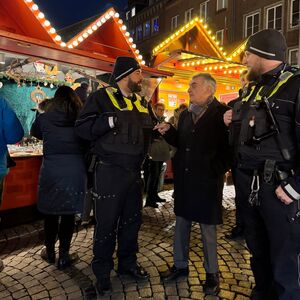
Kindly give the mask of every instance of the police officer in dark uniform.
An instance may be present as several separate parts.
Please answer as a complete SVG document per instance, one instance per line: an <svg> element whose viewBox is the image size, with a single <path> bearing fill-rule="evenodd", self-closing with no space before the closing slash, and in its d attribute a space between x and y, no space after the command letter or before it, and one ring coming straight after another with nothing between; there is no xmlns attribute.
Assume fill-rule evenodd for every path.
<svg viewBox="0 0 300 300"><path fill-rule="evenodd" d="M232 128L240 130L238 142L238 165L236 179L238 197L245 200L243 204L243 213L245 225L245 235L247 244L252 255L251 260L251 266L254 276L256 285L251 296L251 300L300 300L300 203L300 166L299 162L300 150L300 81L299 70L284 63L285 52L287 47L285 39L279 31L268 29L254 34L248 39L245 50L245 63L248 68L248 80L256 82L249 89L247 94L234 107L232 116L228 116L228 123L232 122Z"/></svg>
<svg viewBox="0 0 300 300"><path fill-rule="evenodd" d="M148 140L152 131L153 125L147 106L136 93L141 91L141 85L143 78L140 66L134 58L126 57L118 57L116 61L112 76L116 84L116 88L111 87L103 88L90 95L76 123L76 131L79 136L92 141L93 150L96 155L96 163L94 171L94 188L96 225L94 239L92 269L97 279L96 286L97 291L101 294L111 290L110 272L113 268L113 256L117 238L118 244L117 256L118 260L118 273L129 275L135 279L148 279L148 273L137 263L138 239L138 233L141 224L142 206L141 171L141 166L147 150Z"/></svg>

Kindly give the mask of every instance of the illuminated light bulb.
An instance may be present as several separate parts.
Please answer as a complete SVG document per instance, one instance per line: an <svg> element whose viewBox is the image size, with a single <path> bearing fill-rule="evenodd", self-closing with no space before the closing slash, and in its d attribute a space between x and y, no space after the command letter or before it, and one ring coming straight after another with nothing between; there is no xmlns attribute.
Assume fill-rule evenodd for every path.
<svg viewBox="0 0 300 300"><path fill-rule="evenodd" d="M56 34L55 40L57 41L61 41L61 36L57 35Z"/></svg>
<svg viewBox="0 0 300 300"><path fill-rule="evenodd" d="M138 59L141 60L143 59L142 55L138 55Z"/></svg>
<svg viewBox="0 0 300 300"><path fill-rule="evenodd" d="M38 15L39 20L40 19L43 19L45 16L41 11Z"/></svg>
<svg viewBox="0 0 300 300"><path fill-rule="evenodd" d="M93 32L94 31L90 28L87 30L88 34L92 34Z"/></svg>
<svg viewBox="0 0 300 300"><path fill-rule="evenodd" d="M101 21L99 21L95 24L99 27L102 25Z"/></svg>
<svg viewBox="0 0 300 300"><path fill-rule="evenodd" d="M200 61L197 61L197 65L200 65Z"/></svg>
<svg viewBox="0 0 300 300"><path fill-rule="evenodd" d="M31 0L25 0L26 3L31 3L33 1Z"/></svg>
<svg viewBox="0 0 300 300"><path fill-rule="evenodd" d="M240 68L239 73L242 73L244 71L241 69Z"/></svg>
<svg viewBox="0 0 300 300"><path fill-rule="evenodd" d="M96 31L98 29L96 25L93 25L92 28L93 31Z"/></svg>
<svg viewBox="0 0 300 300"><path fill-rule="evenodd" d="M212 67L209 67L209 70L212 70Z"/></svg>
<svg viewBox="0 0 300 300"><path fill-rule="evenodd" d="M135 53L138 54L141 52L139 50L135 50Z"/></svg>
<svg viewBox="0 0 300 300"><path fill-rule="evenodd" d="M125 34L126 37L129 37L130 35L129 31L128 33L127 31Z"/></svg>
<svg viewBox="0 0 300 300"><path fill-rule="evenodd" d="M185 67L187 65L184 63L183 62L182 67Z"/></svg>
<svg viewBox="0 0 300 300"><path fill-rule="evenodd" d="M175 35L178 36L179 34L179 32L176 32Z"/></svg>
<svg viewBox="0 0 300 300"><path fill-rule="evenodd" d="M68 45L68 48L72 49L74 47L72 45Z"/></svg>
<svg viewBox="0 0 300 300"><path fill-rule="evenodd" d="M212 33L211 30L208 30L208 34L210 35Z"/></svg>
<svg viewBox="0 0 300 300"><path fill-rule="evenodd" d="M215 68L214 66L214 70L217 70L218 69L217 65Z"/></svg>
<svg viewBox="0 0 300 300"><path fill-rule="evenodd" d="M216 44L219 45L221 43L218 41L216 41Z"/></svg>
<svg viewBox="0 0 300 300"><path fill-rule="evenodd" d="M226 56L227 53L226 52L222 52L224 53L222 54Z"/></svg>
<svg viewBox="0 0 300 300"><path fill-rule="evenodd" d="M44 25L46 27L48 27L52 24L47 20L45 20Z"/></svg>
<svg viewBox="0 0 300 300"><path fill-rule="evenodd" d="M120 14L119 16L119 13L115 13L114 16L115 18L119 18Z"/></svg>
<svg viewBox="0 0 300 300"><path fill-rule="evenodd" d="M199 22L199 18L197 16L194 20L197 22L198 20Z"/></svg>
<svg viewBox="0 0 300 300"><path fill-rule="evenodd" d="M237 72L237 70L234 70L235 75Z"/></svg>
<svg viewBox="0 0 300 300"><path fill-rule="evenodd" d="M209 69L206 67L203 69L206 71Z"/></svg>
<svg viewBox="0 0 300 300"><path fill-rule="evenodd" d="M191 65L194 66L195 64L193 61Z"/></svg>
<svg viewBox="0 0 300 300"><path fill-rule="evenodd" d="M183 27L180 31L180 32L184 32L184 28Z"/></svg>
<svg viewBox="0 0 300 300"><path fill-rule="evenodd" d="M224 74L227 74L227 71L224 71Z"/></svg>
<svg viewBox="0 0 300 300"><path fill-rule="evenodd" d="M210 37L213 39L211 40L215 40L215 36Z"/></svg>
<svg viewBox="0 0 300 300"><path fill-rule="evenodd" d="M121 28L124 32L127 28L124 24Z"/></svg>
<svg viewBox="0 0 300 300"><path fill-rule="evenodd" d="M78 47L78 42L76 40L72 42L72 45L76 47L77 45Z"/></svg>
<svg viewBox="0 0 300 300"><path fill-rule="evenodd" d="M32 10L36 11L40 8L37 7L39 6L35 4L32 6Z"/></svg>
<svg viewBox="0 0 300 300"><path fill-rule="evenodd" d="M232 70L229 70L228 73L231 74L232 72Z"/></svg>
<svg viewBox="0 0 300 300"><path fill-rule="evenodd" d="M86 38L88 37L88 33L86 31L84 34L83 32L83 37Z"/></svg>
<svg viewBox="0 0 300 300"><path fill-rule="evenodd" d="M208 26L205 24L203 27L206 29Z"/></svg>
<svg viewBox="0 0 300 300"><path fill-rule="evenodd" d="M171 39L174 39L175 37L174 33L171 37Z"/></svg>
<svg viewBox="0 0 300 300"><path fill-rule="evenodd" d="M221 71L223 68L223 66L220 66Z"/></svg>
<svg viewBox="0 0 300 300"><path fill-rule="evenodd" d="M141 63L143 65L145 65L145 61L143 59Z"/></svg>
<svg viewBox="0 0 300 300"><path fill-rule="evenodd" d="M220 47L221 52L223 49L223 47Z"/></svg>
<svg viewBox="0 0 300 300"><path fill-rule="evenodd" d="M244 45L241 47L243 51L244 49L245 51L245 45Z"/></svg>
<svg viewBox="0 0 300 300"><path fill-rule="evenodd" d="M52 26L49 31L51 34L54 34L56 31Z"/></svg>
<svg viewBox="0 0 300 300"><path fill-rule="evenodd" d="M133 42L133 38L130 37L128 40L131 44Z"/></svg>
<svg viewBox="0 0 300 300"><path fill-rule="evenodd" d="M81 42L85 39L81 36L79 38L78 36L78 41Z"/></svg>
<svg viewBox="0 0 300 300"><path fill-rule="evenodd" d="M233 54L233 56L234 58L237 54L235 51Z"/></svg>
<svg viewBox="0 0 300 300"><path fill-rule="evenodd" d="M190 65L190 63L187 63L188 68Z"/></svg>
<svg viewBox="0 0 300 300"><path fill-rule="evenodd" d="M109 14L110 16L114 16L114 11L110 11Z"/></svg>
<svg viewBox="0 0 300 300"><path fill-rule="evenodd" d="M200 19L200 22L203 23L203 19Z"/></svg>
<svg viewBox="0 0 300 300"><path fill-rule="evenodd" d="M189 24L185 25L185 26L186 30L189 26Z"/></svg>
<svg viewBox="0 0 300 300"><path fill-rule="evenodd" d="M103 16L103 18L101 18L101 22L104 23L106 22L106 20Z"/></svg>
<svg viewBox="0 0 300 300"><path fill-rule="evenodd" d="M136 48L136 44L132 44L132 48L136 49L134 48Z"/></svg>
<svg viewBox="0 0 300 300"><path fill-rule="evenodd" d="M61 42L60 46L62 47L66 47L66 43L65 42Z"/></svg>
<svg viewBox="0 0 300 300"><path fill-rule="evenodd" d="M106 14L105 17L107 20L111 17L110 16L109 14Z"/></svg>
<svg viewBox="0 0 300 300"><path fill-rule="evenodd" d="M123 20L119 19L118 23L121 24L123 24Z"/></svg>

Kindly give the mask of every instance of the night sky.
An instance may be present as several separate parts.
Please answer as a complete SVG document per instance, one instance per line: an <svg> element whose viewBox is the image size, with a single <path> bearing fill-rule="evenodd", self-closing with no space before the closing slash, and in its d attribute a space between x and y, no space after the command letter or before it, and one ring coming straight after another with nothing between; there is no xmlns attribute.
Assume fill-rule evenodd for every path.
<svg viewBox="0 0 300 300"><path fill-rule="evenodd" d="M77 22L103 12L110 7L114 6L118 12L124 9L127 5L127 0L114 0L110 1L104 0L33 0L39 6L40 10L44 13L46 17L57 30Z"/></svg>

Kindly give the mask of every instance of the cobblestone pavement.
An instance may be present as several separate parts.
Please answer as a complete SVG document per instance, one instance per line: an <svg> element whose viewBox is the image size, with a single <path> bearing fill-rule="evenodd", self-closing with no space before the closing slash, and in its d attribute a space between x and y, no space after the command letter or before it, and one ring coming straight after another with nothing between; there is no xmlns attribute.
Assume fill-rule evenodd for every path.
<svg viewBox="0 0 300 300"><path fill-rule="evenodd" d="M140 251L138 255L139 262L150 274L150 280L143 282L136 282L125 277L119 278L114 271L112 277L113 293L109 296L97 298L100 299L166 299L170 300L183 299L201 299L214 300L218 299L239 300L249 299L253 278L249 263L249 254L243 242L229 241L224 238L224 234L234 225L233 187L226 187L224 194L224 204L227 208L224 212L224 225L218 227L218 248L221 282L221 290L218 297L209 296L204 298L201 283L205 278L205 272L202 264L203 260L202 244L199 238L200 232L198 224L193 225L192 230L190 248L190 273L188 278L174 283L162 284L159 278L159 272L166 270L167 265L172 266L172 241L175 222L175 218L173 214L172 191L163 191L159 196L167 198L167 202L160 205L158 209L144 208L144 220L139 237ZM64 271L60 271L53 265L49 265L40 259L39 253L42 247L42 221L3 231L0 236L0 255L5 264L5 268L0 274L0 299L96 299L96 293L91 284L95 280L89 265L92 258L92 248L93 226L79 228L79 232L74 234L71 251L79 253L80 261L70 268Z"/></svg>

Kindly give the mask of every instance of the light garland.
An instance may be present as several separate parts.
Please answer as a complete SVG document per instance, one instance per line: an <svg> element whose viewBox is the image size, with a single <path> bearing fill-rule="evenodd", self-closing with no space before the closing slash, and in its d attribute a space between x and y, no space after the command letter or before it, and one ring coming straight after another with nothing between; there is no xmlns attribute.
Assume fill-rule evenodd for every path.
<svg viewBox="0 0 300 300"><path fill-rule="evenodd" d="M128 33L127 28L122 19L120 19L120 15L112 8L111 8L98 18L91 24L66 43L66 46L71 49L75 47L77 47L86 39L96 31L111 18L114 19L114 20L119 27L120 30L126 40L132 51L139 63L144 65L145 63L142 56L138 50L136 48L136 43L135 45L132 37L131 37L129 31Z"/></svg>
<svg viewBox="0 0 300 300"><path fill-rule="evenodd" d="M174 40L183 35L188 31L192 29L195 26L199 26L206 34L211 44L212 44L223 59L228 60L226 52L224 52L222 47L219 47L220 43L212 33L212 32L208 27L208 26L203 20L198 17L197 17L192 20L180 28L175 32L174 32L167 38L161 43L155 47L154 48L152 52L154 56L171 44Z"/></svg>
<svg viewBox="0 0 300 300"><path fill-rule="evenodd" d="M49 35L55 43L62 46L62 47L66 47L63 45L66 43L62 42L62 41L61 37L57 34L55 28L51 26L51 24L46 18L44 13L40 11L40 10L37 4L35 4L33 0L23 0L24 2L27 6L29 8L40 23L48 33Z"/></svg>

